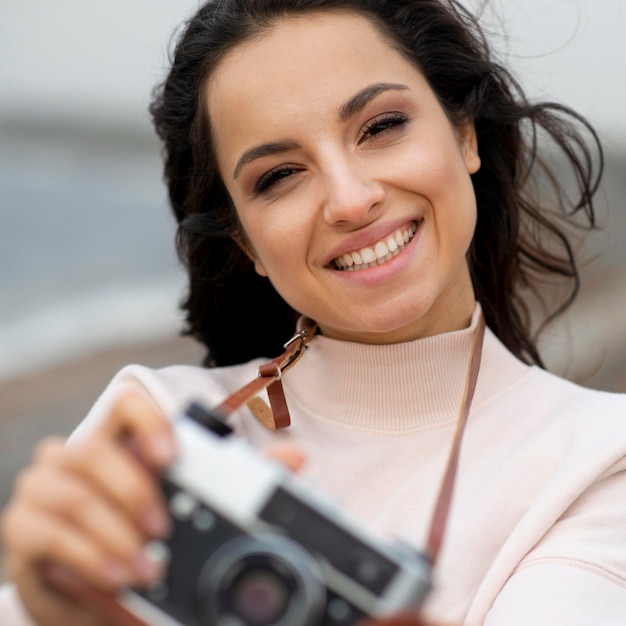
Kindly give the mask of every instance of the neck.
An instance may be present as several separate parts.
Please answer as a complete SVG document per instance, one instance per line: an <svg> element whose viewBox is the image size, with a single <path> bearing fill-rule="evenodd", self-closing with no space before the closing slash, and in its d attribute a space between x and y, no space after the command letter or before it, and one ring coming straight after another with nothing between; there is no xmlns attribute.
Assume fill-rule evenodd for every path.
<svg viewBox="0 0 626 626"><path fill-rule="evenodd" d="M407 342L382 346L340 341L319 335L310 344L301 362L285 375L284 381L288 402L293 408L315 413L319 418L364 428L397 431L427 427L456 421L462 400L474 332L480 316L480 307L477 306L468 326L464 329ZM494 386L502 383L502 377L527 369L507 352L492 334L488 333L485 343L491 350L481 369L475 402L481 402L481 381L495 379Z"/></svg>

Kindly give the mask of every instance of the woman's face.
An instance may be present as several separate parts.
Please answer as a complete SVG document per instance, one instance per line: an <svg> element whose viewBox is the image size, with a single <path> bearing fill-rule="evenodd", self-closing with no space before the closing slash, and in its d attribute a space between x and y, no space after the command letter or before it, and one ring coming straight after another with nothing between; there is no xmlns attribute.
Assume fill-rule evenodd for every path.
<svg viewBox="0 0 626 626"><path fill-rule="evenodd" d="M323 334L336 338L372 343L392 343L466 327L474 308L474 296L465 255L472 239L476 217L476 203L470 175L480 167L473 125L454 129L422 74L388 43L370 21L355 13L313 13L283 20L260 38L237 46L225 56L207 82L207 104L219 170L233 201L246 236L246 249L259 273L268 277L278 292L293 308L318 322Z"/></svg>

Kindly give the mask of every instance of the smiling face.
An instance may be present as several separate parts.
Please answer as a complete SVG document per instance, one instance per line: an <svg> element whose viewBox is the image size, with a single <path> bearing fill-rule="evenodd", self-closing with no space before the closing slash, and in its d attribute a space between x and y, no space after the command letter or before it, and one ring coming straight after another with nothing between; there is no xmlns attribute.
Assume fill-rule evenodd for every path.
<svg viewBox="0 0 626 626"><path fill-rule="evenodd" d="M349 12L308 14L284 19L259 38L237 46L224 57L207 82L207 106L219 171L235 206L247 241L246 248L260 274L267 275L278 292L295 310L317 321L324 335L367 343L391 343L467 327L474 307L474 295L466 259L476 220L476 203L470 175L480 167L473 125L454 129L422 74L386 41L377 28L365 17Z"/></svg>

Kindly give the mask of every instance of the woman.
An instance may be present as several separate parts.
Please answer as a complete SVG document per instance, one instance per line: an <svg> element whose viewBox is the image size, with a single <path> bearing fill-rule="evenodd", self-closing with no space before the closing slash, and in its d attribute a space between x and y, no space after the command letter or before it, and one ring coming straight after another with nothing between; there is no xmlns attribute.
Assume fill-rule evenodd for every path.
<svg viewBox="0 0 626 626"><path fill-rule="evenodd" d="M306 457L303 472L367 523L422 549L459 414L468 406L468 366L475 351L482 354L447 531L435 573L435 585L420 614L395 622L480 625L617 624L626 612L626 397L583 389L543 371L529 321L528 298L541 275L558 275L573 284L562 311L574 297L579 277L562 224L538 201L532 185L537 169L553 181L565 222L575 214L593 226L592 196L598 185L585 132L596 145L594 132L570 110L556 105L528 103L512 78L492 60L475 22L457 4L436 0L221 0L204 4L182 33L168 78L157 94L151 111L164 144L170 197L179 225L179 250L188 267L191 288L185 306L190 333L208 347L207 369L177 366L156 372L132 365L116 377L69 443L46 442L19 482L3 523L4 539L21 604L38 624L103 624L90 608L49 588L42 576L41 562L58 562L90 586L104 592L156 580L160 570L141 549L148 539L167 535L168 520L151 471L166 466L176 455L167 420L195 397L214 407L250 380L299 323L313 320L319 330L301 359L281 380L293 425L276 431L260 423L268 409L239 409L231 419L238 431L294 468ZM564 152L580 183L580 200L571 207L537 153L536 136L540 129ZM5 611L20 611L15 594L5 591ZM484 315L488 327L482 348L474 343Z"/></svg>

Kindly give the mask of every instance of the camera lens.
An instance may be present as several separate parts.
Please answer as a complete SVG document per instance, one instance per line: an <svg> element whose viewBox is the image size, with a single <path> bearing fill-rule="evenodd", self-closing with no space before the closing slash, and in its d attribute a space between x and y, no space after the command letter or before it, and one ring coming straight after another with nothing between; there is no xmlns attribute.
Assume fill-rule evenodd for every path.
<svg viewBox="0 0 626 626"><path fill-rule="evenodd" d="M247 623L263 626L274 624L280 621L288 610L290 599L296 590L296 582L292 576L282 574L274 569L272 560L257 558L241 564L242 568L233 581L231 588L221 594L220 603L222 607L228 609L235 615L239 616Z"/></svg>
<svg viewBox="0 0 626 626"><path fill-rule="evenodd" d="M204 567L199 580L198 605L202 623L208 626L310 626L318 623L325 606L325 589L320 571L314 558L297 544L283 537L253 537L243 536L225 543L213 554Z"/></svg>

